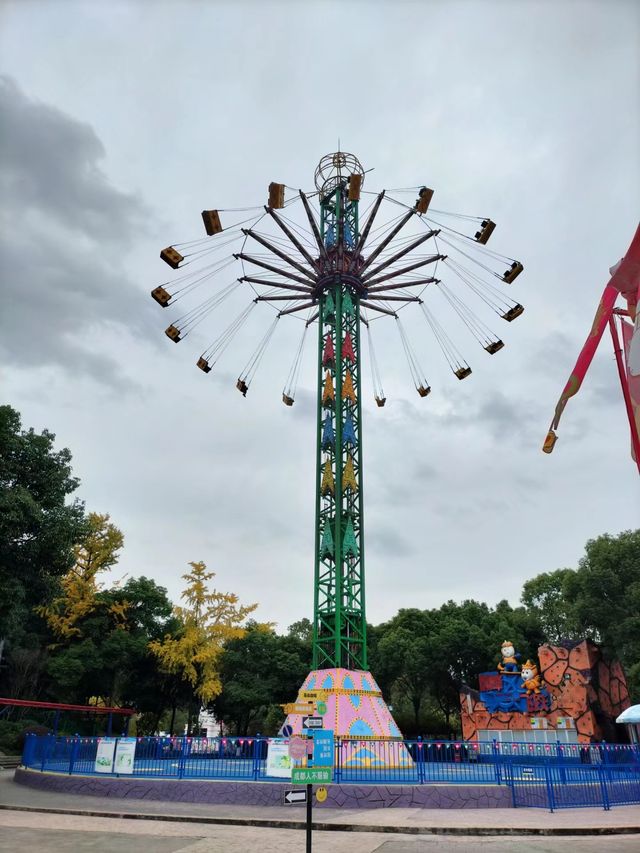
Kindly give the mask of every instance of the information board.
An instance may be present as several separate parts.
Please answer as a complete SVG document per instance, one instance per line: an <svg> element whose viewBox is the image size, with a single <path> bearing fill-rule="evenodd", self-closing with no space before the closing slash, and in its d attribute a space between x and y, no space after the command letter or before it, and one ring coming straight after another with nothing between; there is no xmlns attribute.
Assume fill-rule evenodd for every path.
<svg viewBox="0 0 640 853"><path fill-rule="evenodd" d="M288 751L288 744L284 742L271 739L268 743L268 747L266 767L266 775L270 777L274 777L290 779L291 775L292 760Z"/></svg>
<svg viewBox="0 0 640 853"><path fill-rule="evenodd" d="M99 738L97 744L97 749L94 767L95 772L100 773L111 773L113 769L114 754L116 743L115 738L108 738Z"/></svg>
<svg viewBox="0 0 640 853"><path fill-rule="evenodd" d="M312 729L313 741L313 767L328 767L332 768L334 764L334 732L331 730Z"/></svg>
<svg viewBox="0 0 640 853"><path fill-rule="evenodd" d="M136 738L120 738L116 746L113 772L120 774L132 774L134 771L134 766L136 743Z"/></svg>

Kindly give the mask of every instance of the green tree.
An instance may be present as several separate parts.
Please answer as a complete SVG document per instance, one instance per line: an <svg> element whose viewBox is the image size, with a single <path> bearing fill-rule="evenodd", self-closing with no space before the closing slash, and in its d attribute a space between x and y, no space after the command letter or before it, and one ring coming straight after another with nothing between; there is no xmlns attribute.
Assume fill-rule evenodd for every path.
<svg viewBox="0 0 640 853"><path fill-rule="evenodd" d="M432 620L428 612L415 609L402 609L386 626L377 644L375 659L372 662L372 672L380 684L390 685L394 691L409 702L413 712L414 732L419 731L420 712L426 697L429 684L429 662L431 658L429 645L432 632Z"/></svg>
<svg viewBox="0 0 640 853"><path fill-rule="evenodd" d="M78 703L99 702L103 704L133 706L142 712L154 712L156 719L171 705L171 677L164 673L149 648L150 642L160 640L168 633L177 632L181 627L172 614L172 606L165 589L148 578L140 577L95 593L91 607L74 624L74 632L54 649L49 659L48 670L56 692L54 698Z"/></svg>
<svg viewBox="0 0 640 853"><path fill-rule="evenodd" d="M522 608L512 609L507 601L501 601L494 610L483 603L467 600L460 604L450 601L434 610L402 610L389 622L373 630L372 670L385 695L402 709L405 703L411 708L411 718L405 721L405 734L426 733L422 726L428 721L433 726L435 709L440 714L436 732L450 735L457 724L459 709L459 694L462 683L476 684L478 672L495 669L502 639L511 639L523 655L533 655L543 637L537 618Z"/></svg>
<svg viewBox="0 0 640 853"><path fill-rule="evenodd" d="M553 643L566 639L573 639L577 637L579 630L575 608L575 602L570 599L567 592L567 585L575 574L574 570L567 568L563 568L551 572L543 573L525 582L521 598L522 602L530 611L536 615L545 633L546 641Z"/></svg>
<svg viewBox="0 0 640 853"><path fill-rule="evenodd" d="M217 718L222 720L238 734L243 735L260 730L267 734L275 734L284 717L278 704L293 701L311 667L311 645L289 631L287 636L278 636L271 627L250 622L243 637L229 640L225 645L220 661L220 675L223 689L212 703Z"/></svg>
<svg viewBox="0 0 640 853"><path fill-rule="evenodd" d="M73 545L80 540L85 526L83 502L69 499L80 483L71 472L71 455L68 449L55 450L54 446L55 436L47 430L37 434L33 429L22 431L20 415L8 405L0 406L0 590L0 659L2 655L1 647L18 646L30 631L35 630L34 607L48 601L57 590L57 581L74 563Z"/></svg>
<svg viewBox="0 0 640 853"><path fill-rule="evenodd" d="M626 671L632 698L640 699L640 530L628 530L616 535L605 534L586 542L584 555L580 560L576 570L564 569L539 575L524 584L522 601L536 612L551 640L586 637L602 644L609 655L620 659Z"/></svg>
<svg viewBox="0 0 640 853"><path fill-rule="evenodd" d="M297 637L297 638L306 643L311 644L313 637L313 626L310 620L306 617L295 622L289 626L287 632L289 636Z"/></svg>

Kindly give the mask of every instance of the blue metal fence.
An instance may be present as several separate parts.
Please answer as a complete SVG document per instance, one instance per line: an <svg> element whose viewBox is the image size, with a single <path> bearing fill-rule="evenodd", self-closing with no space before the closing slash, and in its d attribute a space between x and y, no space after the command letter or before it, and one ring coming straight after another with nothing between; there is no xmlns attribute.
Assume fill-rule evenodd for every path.
<svg viewBox="0 0 640 853"><path fill-rule="evenodd" d="M405 740L387 741L335 738L334 783L381 784L506 784L511 788L514 806L542 807L552 809L585 806L601 806L607 809L612 805L640 802L640 748L636 745L590 744L557 744ZM267 756L270 738L258 737L191 738L187 737L143 737L135 739L135 752L130 775L147 778L184 778L270 781ZM68 774L105 775L97 770L96 760L100 738L27 735L23 754L23 766L38 770Z"/></svg>
<svg viewBox="0 0 640 853"><path fill-rule="evenodd" d="M505 766L505 780L511 789L513 806L548 808L551 812L561 808L601 807L609 811L611 805L640 804L640 766L637 761L625 764L620 761L576 764L560 763L550 760L538 765L513 762ZM633 754L628 754L629 759L633 758Z"/></svg>

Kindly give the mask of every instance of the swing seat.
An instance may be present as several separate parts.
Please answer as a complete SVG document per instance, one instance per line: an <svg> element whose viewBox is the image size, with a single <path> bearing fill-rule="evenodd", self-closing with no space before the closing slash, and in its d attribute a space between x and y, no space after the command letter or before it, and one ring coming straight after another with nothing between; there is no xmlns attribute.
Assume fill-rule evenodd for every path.
<svg viewBox="0 0 640 853"><path fill-rule="evenodd" d="M557 441L557 435L553 429L550 429L546 437L542 448L543 452L549 454L553 451L555 444Z"/></svg>
<svg viewBox="0 0 640 853"><path fill-rule="evenodd" d="M237 388L243 395L245 398L248 391L248 386L245 381L239 378L237 381L236 386Z"/></svg>
<svg viewBox="0 0 640 853"><path fill-rule="evenodd" d="M180 331L178 328L173 325L171 325L165 330L165 334L173 341L177 343L181 340Z"/></svg>
<svg viewBox="0 0 640 853"><path fill-rule="evenodd" d="M269 190L268 207L275 209L280 209L284 207L285 185L273 182L269 183Z"/></svg>
<svg viewBox="0 0 640 853"><path fill-rule="evenodd" d="M456 377L460 380L467 378L472 372L471 368L467 366L466 368L459 368L454 371Z"/></svg>
<svg viewBox="0 0 640 853"><path fill-rule="evenodd" d="M515 260L511 265L509 269L506 270L503 276L503 282L511 284L514 280L524 269L523 264Z"/></svg>
<svg viewBox="0 0 640 853"><path fill-rule="evenodd" d="M426 386L420 385L417 389L418 394L422 397L426 397L431 391L431 390L430 386Z"/></svg>
<svg viewBox="0 0 640 853"><path fill-rule="evenodd" d="M160 254L161 259L165 261L168 265L174 269L177 269L180 263L185 258L177 250L170 246L162 250Z"/></svg>
<svg viewBox="0 0 640 853"><path fill-rule="evenodd" d="M384 407L384 406L386 402L386 397L381 397L376 395L375 398L376 403L378 407Z"/></svg>
<svg viewBox="0 0 640 853"><path fill-rule="evenodd" d="M430 189L426 187L422 187L419 192L419 198L416 200L415 209L418 214L423 214L427 212L429 206L435 190Z"/></svg>
<svg viewBox="0 0 640 853"><path fill-rule="evenodd" d="M496 226L494 222L489 219L486 219L482 221L480 230L475 235L475 240L482 245L487 243Z"/></svg>
<svg viewBox="0 0 640 853"><path fill-rule="evenodd" d="M151 291L151 295L154 300L159 303L162 307L166 307L171 299L171 295L162 286L158 286Z"/></svg>
<svg viewBox="0 0 640 853"><path fill-rule="evenodd" d="M488 353L492 355L494 354L504 347L504 342L500 339L491 342L487 345L483 347Z"/></svg>
<svg viewBox="0 0 640 853"><path fill-rule="evenodd" d="M294 398L290 396L283 392L282 396L282 400L285 405L288 406L293 406L294 402Z"/></svg>
<svg viewBox="0 0 640 853"><path fill-rule="evenodd" d="M212 236L223 231L219 215L218 210L210 210L208 211L202 211L202 216L206 232L208 236Z"/></svg>
<svg viewBox="0 0 640 853"><path fill-rule="evenodd" d="M502 315L501 314L502 318L510 322L519 316L524 312L524 308L521 304L516 304Z"/></svg>
<svg viewBox="0 0 640 853"><path fill-rule="evenodd" d="M200 357L197 362L197 367L204 371L206 373L210 372L212 368L211 367L208 362L204 357Z"/></svg>
<svg viewBox="0 0 640 853"><path fill-rule="evenodd" d="M348 201L360 201L360 196L362 181L362 175L358 174L351 174L349 179L348 192Z"/></svg>

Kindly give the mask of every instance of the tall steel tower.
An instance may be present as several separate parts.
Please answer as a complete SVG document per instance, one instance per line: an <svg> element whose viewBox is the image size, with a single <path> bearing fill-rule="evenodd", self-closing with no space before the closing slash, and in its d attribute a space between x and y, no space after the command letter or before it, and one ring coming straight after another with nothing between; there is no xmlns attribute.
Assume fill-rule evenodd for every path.
<svg viewBox="0 0 640 853"><path fill-rule="evenodd" d="M316 495L316 518L313 655L314 670L332 667L367 670L361 446L361 416L360 301L365 290L362 283L363 259L359 252L360 237L358 211L363 171L357 160L349 155L338 153L323 159L316 174L317 187L320 194L320 225L322 248L319 260L320 272L318 277L319 301Z"/></svg>

